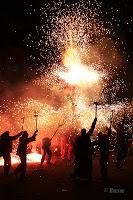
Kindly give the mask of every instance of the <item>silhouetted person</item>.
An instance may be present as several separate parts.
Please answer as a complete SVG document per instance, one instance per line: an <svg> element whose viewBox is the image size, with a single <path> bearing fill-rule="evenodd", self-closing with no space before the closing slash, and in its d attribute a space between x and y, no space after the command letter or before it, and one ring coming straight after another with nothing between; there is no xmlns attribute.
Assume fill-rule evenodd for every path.
<svg viewBox="0 0 133 200"><path fill-rule="evenodd" d="M132 155L133 149L133 133L132 129L130 129L127 131L128 139L129 137L128 142L128 154L129 156Z"/></svg>
<svg viewBox="0 0 133 200"><path fill-rule="evenodd" d="M97 118L95 118L89 131L86 134L86 129L82 129L81 131L81 135L76 139L75 146L75 168L73 176L74 178L78 177L80 178L84 178L88 180L89 181L91 181L92 169L92 157L93 149L91 141L90 136L92 136L96 124Z"/></svg>
<svg viewBox="0 0 133 200"><path fill-rule="evenodd" d="M124 159L127 155L128 153L129 141L128 141L132 136L132 135L130 136L128 135L126 131L125 131L123 126L120 126L117 130L117 151L116 164L116 168L120 168L122 163Z"/></svg>
<svg viewBox="0 0 133 200"><path fill-rule="evenodd" d="M108 127L106 130L106 133L99 132L98 135L98 140L93 142L93 144L97 145L99 146L100 154L100 158L101 174L103 179L106 180L107 178L108 161L109 159L109 147L111 132L111 125L109 129Z"/></svg>
<svg viewBox="0 0 133 200"><path fill-rule="evenodd" d="M7 131L3 133L0 137L0 147L1 145L0 152L1 150L0 155L3 157L4 161L4 176L8 176L11 166L11 157L10 153L12 152L12 142L18 138L20 136L21 136L22 133L20 133L14 136L9 136L9 131Z"/></svg>
<svg viewBox="0 0 133 200"><path fill-rule="evenodd" d="M42 166L45 159L46 153L48 156L47 164L50 164L51 159L52 155L52 152L50 146L51 146L51 142L50 138L46 137L42 139L42 148L43 152L41 162L41 164Z"/></svg>
<svg viewBox="0 0 133 200"><path fill-rule="evenodd" d="M17 167L14 172L14 175L18 175L18 174L20 175L20 179L23 179L25 176L27 163L26 160L27 150L27 146L30 142L35 141L38 130L36 130L32 136L28 138L28 135L27 131L23 131L23 133L19 140L19 144L17 150L17 155L18 155L20 159L20 163Z"/></svg>

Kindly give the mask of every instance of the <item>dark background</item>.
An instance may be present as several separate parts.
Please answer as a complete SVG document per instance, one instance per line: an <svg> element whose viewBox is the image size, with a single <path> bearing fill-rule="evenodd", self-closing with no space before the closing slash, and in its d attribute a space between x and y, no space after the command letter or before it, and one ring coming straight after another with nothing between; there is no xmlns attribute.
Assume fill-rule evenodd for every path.
<svg viewBox="0 0 133 200"><path fill-rule="evenodd" d="M39 9L44 2L51 2L44 0L15 0L9 1L5 0L1 2L0 9L0 66L0 97L6 88L7 87L14 86L21 82L26 80L30 80L37 76L35 72L39 68L41 64L46 63L48 61L40 57L39 48L33 47L30 42L27 38L28 34L32 32L32 36L36 42L36 45L39 40L36 30L36 26L40 26L40 13ZM133 79L133 65L132 67L133 59L133 5L132 1L124 0L104 0L102 3L103 19L108 21L112 21L113 27L116 33L116 37L118 37L123 41L123 45L121 48L122 53L125 55L125 59L124 64L126 68L126 72L120 72L120 76L125 82L127 86L127 91L119 91L117 95L121 98L127 98L131 99L133 96L133 91L132 87ZM116 21L112 20L114 14ZM69 4L71 2L65 1ZM115 11L118 10L118 12Z"/></svg>

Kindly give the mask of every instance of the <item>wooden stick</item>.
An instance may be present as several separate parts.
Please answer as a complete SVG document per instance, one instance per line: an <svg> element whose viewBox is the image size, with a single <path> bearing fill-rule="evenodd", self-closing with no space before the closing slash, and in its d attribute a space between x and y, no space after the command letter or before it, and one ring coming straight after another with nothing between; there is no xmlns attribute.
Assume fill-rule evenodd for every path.
<svg viewBox="0 0 133 200"><path fill-rule="evenodd" d="M110 122L110 127L112 124L114 112L114 110L112 110L112 112Z"/></svg>
<svg viewBox="0 0 133 200"><path fill-rule="evenodd" d="M20 118L22 119L22 132L24 129L24 123L25 117Z"/></svg>
<svg viewBox="0 0 133 200"><path fill-rule="evenodd" d="M98 102L94 102L95 106L95 118L97 118L97 110Z"/></svg>
<svg viewBox="0 0 133 200"><path fill-rule="evenodd" d="M38 127L37 128L38 123L37 125L38 120L37 122L38 116L36 110L34 115L36 122L36 130L39 130L37 129Z"/></svg>
<svg viewBox="0 0 133 200"><path fill-rule="evenodd" d="M50 140L54 139L53 138L56 134L60 127L64 125L65 124L64 120L65 121L64 119L63 122L60 124L58 126Z"/></svg>

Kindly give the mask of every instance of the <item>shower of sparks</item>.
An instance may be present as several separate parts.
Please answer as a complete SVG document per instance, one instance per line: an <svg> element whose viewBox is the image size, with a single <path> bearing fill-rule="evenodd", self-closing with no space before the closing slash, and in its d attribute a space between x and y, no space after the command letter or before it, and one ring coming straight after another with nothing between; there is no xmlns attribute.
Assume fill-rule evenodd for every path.
<svg viewBox="0 0 133 200"><path fill-rule="evenodd" d="M40 9L41 15L41 27L36 29L40 39L39 43L37 44L31 40L32 35L29 35L28 39L34 44L36 45L40 52L40 56L44 58L47 62L47 66L42 65L39 70L38 77L31 82L22 85L20 97L18 101L12 97L6 97L1 105L0 114L0 127L1 131L10 130L12 135L20 131L22 127L22 116L25 116L24 129L28 131L30 136L35 131L36 127L34 113L38 113L38 131L36 145L40 145L43 137L46 136L52 137L59 125L59 123L65 120L65 122L59 129L52 141L52 144L60 144L60 140L61 136L67 133L70 135L74 133L78 134L81 128L89 129L95 116L95 107L94 102L99 101L98 112L98 120L96 128L96 132L103 131L105 127L110 125L112 110L114 111L113 122L113 130L116 131L117 126L121 121L125 113L127 117L127 129L132 131L133 107L133 101L127 101L121 102L117 100L117 92L120 90L126 90L124 82L117 77L111 85L110 81L110 77L117 74L122 63L122 59L117 47L117 42L112 40L111 36L114 34L110 23L100 21L102 13L100 10L100 6L95 0L96 5L91 5L89 1L85 2L84 1L70 6L61 2L57 3L53 2L53 6L47 4ZM38 159L40 160L40 155L32 154L32 161ZM110 104L108 104L107 97L110 97ZM15 148L17 147L18 143L15 143Z"/></svg>

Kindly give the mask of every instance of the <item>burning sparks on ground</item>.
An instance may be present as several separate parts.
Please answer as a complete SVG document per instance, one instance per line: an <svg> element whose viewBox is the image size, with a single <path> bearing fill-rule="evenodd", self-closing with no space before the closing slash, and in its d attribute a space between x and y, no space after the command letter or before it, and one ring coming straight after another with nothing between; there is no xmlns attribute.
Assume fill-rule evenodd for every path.
<svg viewBox="0 0 133 200"><path fill-rule="evenodd" d="M29 153L31 154L27 154L27 163L40 163L41 161L42 155L38 153ZM15 164L20 163L19 157L14 154L11 155L11 160L12 164ZM4 161L1 157L0 162L0 166L3 166L4 165ZM46 161L43 162L46 163Z"/></svg>
<svg viewBox="0 0 133 200"><path fill-rule="evenodd" d="M27 163L40 163L41 161L42 155L37 153L29 153L31 154L27 154ZM20 163L19 157L14 154L11 154L11 160L12 164L15 164ZM0 166L3 166L4 165L4 161L1 157L0 159Z"/></svg>
<svg viewBox="0 0 133 200"><path fill-rule="evenodd" d="M35 153L31 153L27 155L27 162L30 163L31 161L31 163L35 162L36 163L40 163L42 156L41 154Z"/></svg>

